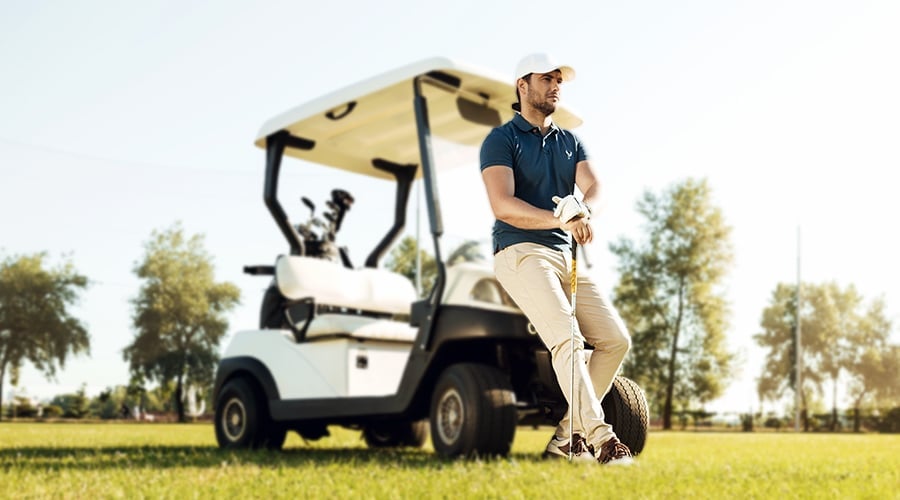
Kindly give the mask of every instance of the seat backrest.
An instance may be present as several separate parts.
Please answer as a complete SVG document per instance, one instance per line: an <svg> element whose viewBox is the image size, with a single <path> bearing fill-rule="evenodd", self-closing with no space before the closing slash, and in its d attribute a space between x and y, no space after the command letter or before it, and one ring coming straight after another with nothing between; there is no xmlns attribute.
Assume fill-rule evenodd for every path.
<svg viewBox="0 0 900 500"><path fill-rule="evenodd" d="M319 304L393 314L409 314L412 302L417 299L414 287L408 278L392 271L373 268L349 269L336 262L308 257L282 255L277 259L275 268L276 282L280 291L286 298L294 300L311 297Z"/></svg>

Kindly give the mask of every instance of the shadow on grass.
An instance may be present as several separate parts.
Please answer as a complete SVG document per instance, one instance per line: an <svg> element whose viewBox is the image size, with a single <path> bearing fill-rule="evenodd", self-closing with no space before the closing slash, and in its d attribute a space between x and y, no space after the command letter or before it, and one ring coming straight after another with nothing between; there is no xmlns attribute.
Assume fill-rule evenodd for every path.
<svg viewBox="0 0 900 500"><path fill-rule="evenodd" d="M513 453L506 457L482 457L449 459L440 457L431 452L417 449L385 449L379 450L355 448L289 448L282 451L254 450L223 450L216 447L172 446L99 447L95 448L45 446L0 449L0 470L8 472L15 470L93 470L129 468L181 468L185 467L214 468L228 466L292 467L345 465L437 470L458 462L502 462L506 461L535 462L542 460L538 454Z"/></svg>

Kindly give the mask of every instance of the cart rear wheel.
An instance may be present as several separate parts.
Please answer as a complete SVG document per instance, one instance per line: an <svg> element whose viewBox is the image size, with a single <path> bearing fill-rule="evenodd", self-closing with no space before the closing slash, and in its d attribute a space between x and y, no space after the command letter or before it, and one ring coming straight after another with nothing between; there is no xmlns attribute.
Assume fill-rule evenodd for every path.
<svg viewBox="0 0 900 500"><path fill-rule="evenodd" d="M614 379L612 387L602 401L602 405L606 422L611 425L619 440L629 447L633 455L637 455L643 450L646 443L649 421L649 414L647 401L643 391L635 382L627 378L619 376Z"/></svg>

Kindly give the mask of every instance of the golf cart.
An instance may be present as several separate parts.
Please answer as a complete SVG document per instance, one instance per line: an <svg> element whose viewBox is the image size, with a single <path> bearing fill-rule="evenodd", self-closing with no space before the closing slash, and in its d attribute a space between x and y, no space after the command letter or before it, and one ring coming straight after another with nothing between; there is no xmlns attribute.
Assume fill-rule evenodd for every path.
<svg viewBox="0 0 900 500"><path fill-rule="evenodd" d="M309 441L328 435L328 426L339 425L359 429L369 447L423 446L429 429L435 451L442 456L507 455L518 425L554 425L568 409L552 369L549 354L530 323L500 287L489 264L468 262L447 267L441 252L443 225L434 154L436 144L478 146L491 128L511 118L515 92L512 82L440 57L415 63L332 93L283 113L263 124L255 144L266 150L264 201L290 248L271 265L246 266L245 273L272 277L262 302L259 329L235 333L219 364L214 387L215 433L221 448L282 448L287 431L293 430ZM323 166L355 174L392 181L396 187L393 213L364 213L370 224L383 224L387 231L360 266L354 266L346 249L336 245L336 235L356 199L348 191L333 190L324 221L314 217L315 205L307 198L302 199L313 214L306 224L292 224L278 198L282 160L288 157ZM404 229L410 191L415 179L422 179L437 273L433 287L421 299L409 278L378 266ZM648 422L647 402L641 389L632 381L618 376L602 403L607 420L636 455L644 448ZM577 126L581 121L566 109L558 109L553 118L565 128ZM441 169L461 164L476 170L477 155L441 163Z"/></svg>

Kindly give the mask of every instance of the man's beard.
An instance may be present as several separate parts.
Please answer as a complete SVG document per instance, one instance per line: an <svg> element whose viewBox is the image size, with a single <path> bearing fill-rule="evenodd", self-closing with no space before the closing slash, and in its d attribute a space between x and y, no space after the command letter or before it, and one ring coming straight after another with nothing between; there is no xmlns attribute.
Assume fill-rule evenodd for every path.
<svg viewBox="0 0 900 500"><path fill-rule="evenodd" d="M555 112L556 108L556 104L545 100L543 101L539 101L533 97L534 96L529 95L529 104L536 110L540 112L546 116L549 116Z"/></svg>

